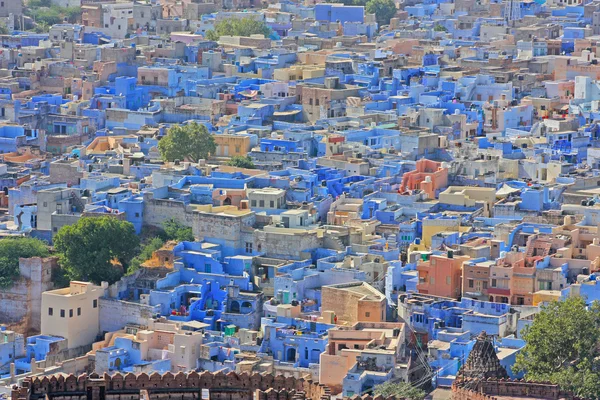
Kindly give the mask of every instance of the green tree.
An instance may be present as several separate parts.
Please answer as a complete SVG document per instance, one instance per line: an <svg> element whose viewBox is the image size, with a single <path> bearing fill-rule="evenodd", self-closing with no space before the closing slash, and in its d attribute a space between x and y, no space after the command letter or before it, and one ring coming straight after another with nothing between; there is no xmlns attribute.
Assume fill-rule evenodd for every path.
<svg viewBox="0 0 600 400"><path fill-rule="evenodd" d="M365 6L367 2L367 0L340 0L342 1L336 0L327 0L328 3L341 3L345 5L352 6Z"/></svg>
<svg viewBox="0 0 600 400"><path fill-rule="evenodd" d="M79 20L82 13L81 8L76 6L74 7L68 7L64 8L61 10L62 12L70 23L75 23Z"/></svg>
<svg viewBox="0 0 600 400"><path fill-rule="evenodd" d="M262 21L257 20L248 17L240 19L232 18L225 19L216 23L213 30L206 31L206 39L216 41L222 36L242 36L247 37L256 34L261 34L268 38L271 33L271 29Z"/></svg>
<svg viewBox="0 0 600 400"><path fill-rule="evenodd" d="M589 309L582 297L573 297L561 302L552 302L542 308L541 312L535 315L533 322L521 332L522 338L526 341L526 345L517 356L517 360L512 370L516 372L525 372L527 380L542 381L548 381L559 385L564 390L570 391L580 397L596 399L600 398L600 363L597 359L600 355L600 306L595 302Z"/></svg>
<svg viewBox="0 0 600 400"><path fill-rule="evenodd" d="M436 24L434 28L434 31L439 32L447 32L447 30L443 25L437 24Z"/></svg>
<svg viewBox="0 0 600 400"><path fill-rule="evenodd" d="M31 9L34 8L46 7L50 7L53 5L52 4L51 0L28 0L26 6Z"/></svg>
<svg viewBox="0 0 600 400"><path fill-rule="evenodd" d="M159 141L158 146L160 152L163 159L167 161L182 160L189 160L193 162L206 158L216 151L216 144L214 138L208 131L204 125L193 122L186 125L176 125L170 128L167 134Z"/></svg>
<svg viewBox="0 0 600 400"><path fill-rule="evenodd" d="M163 246L164 242L160 237L154 237L149 242L142 246L140 253L132 259L126 274L132 274L140 268L143 263L151 258L154 251L159 250Z"/></svg>
<svg viewBox="0 0 600 400"><path fill-rule="evenodd" d="M391 381L388 381L384 383L374 387L374 391L375 395L381 395L386 398L394 396L397 398L403 398L411 400L424 400L426 393L422 390L412 386L411 384L404 382L395 383Z"/></svg>
<svg viewBox="0 0 600 400"><path fill-rule="evenodd" d="M50 26L64 22L60 7L52 7L50 8L42 7L31 12L31 16L37 24L41 24L46 26Z"/></svg>
<svg viewBox="0 0 600 400"><path fill-rule="evenodd" d="M228 160L226 164L230 166L232 166L240 168L255 169L256 167L252 160L249 156L234 156L229 160Z"/></svg>
<svg viewBox="0 0 600 400"><path fill-rule="evenodd" d="M165 241L172 240L180 242L183 241L193 241L195 240L191 226L190 228L181 224L175 219L167 220L163 225L164 231L164 237L163 235Z"/></svg>
<svg viewBox="0 0 600 400"><path fill-rule="evenodd" d="M5 35L10 33L6 25L5 24L0 22L0 34Z"/></svg>
<svg viewBox="0 0 600 400"><path fill-rule="evenodd" d="M19 258L46 257L50 254L46 243L34 238L9 238L0 240L0 288L10 287L19 275Z"/></svg>
<svg viewBox="0 0 600 400"><path fill-rule="evenodd" d="M139 244L139 239L132 224L109 216L95 218L83 217L76 224L63 226L59 231L54 239L55 250L60 254L61 265L69 279L91 281L99 285L102 281L107 281L111 284L119 280L131 260L136 254ZM121 267L114 264L119 263Z"/></svg>
<svg viewBox="0 0 600 400"><path fill-rule="evenodd" d="M369 0L366 4L365 8L367 12L371 14L375 14L377 23L380 27L384 25L388 25L390 21L395 15L397 11L395 3L393 0Z"/></svg>

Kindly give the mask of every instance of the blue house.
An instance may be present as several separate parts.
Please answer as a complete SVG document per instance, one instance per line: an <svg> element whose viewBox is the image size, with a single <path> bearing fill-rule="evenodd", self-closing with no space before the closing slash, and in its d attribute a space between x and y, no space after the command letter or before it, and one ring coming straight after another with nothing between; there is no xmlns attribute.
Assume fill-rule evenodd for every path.
<svg viewBox="0 0 600 400"><path fill-rule="evenodd" d="M260 348L260 353L266 353L272 355L274 359L283 362L288 363L295 367L308 368L310 364L318 364L320 359L320 354L324 352L328 343L327 338L327 331L335 325L313 322L294 318L280 317L275 318L263 318L261 321L261 328L263 335L263 341Z"/></svg>

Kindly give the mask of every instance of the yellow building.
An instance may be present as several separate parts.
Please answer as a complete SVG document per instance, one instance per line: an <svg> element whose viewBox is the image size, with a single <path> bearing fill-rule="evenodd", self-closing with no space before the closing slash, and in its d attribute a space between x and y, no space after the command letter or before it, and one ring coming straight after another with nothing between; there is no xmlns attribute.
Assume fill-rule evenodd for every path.
<svg viewBox="0 0 600 400"><path fill-rule="evenodd" d="M411 246L411 250L414 251L418 250L423 251L429 249L431 245L433 236L441 232L460 232L460 218L433 218L425 217L422 221L422 240L420 245Z"/></svg>
<svg viewBox="0 0 600 400"><path fill-rule="evenodd" d="M75 348L93 343L99 333L99 298L103 296L108 285L104 284L100 287L88 282L71 281L68 288L53 290L42 293L41 328L41 333L45 335L58 336L67 339L69 348Z"/></svg>
<svg viewBox="0 0 600 400"><path fill-rule="evenodd" d="M445 204L455 205L459 206L472 207L479 203L484 202L484 215L489 216L496 200L496 190L493 188L469 187L455 186L450 186L443 192L439 194L439 202Z"/></svg>
<svg viewBox="0 0 600 400"><path fill-rule="evenodd" d="M246 156L251 149L251 139L250 135L223 134L213 135L217 147L215 156L220 157Z"/></svg>
<svg viewBox="0 0 600 400"><path fill-rule="evenodd" d="M561 297L561 291L557 290L541 290L533 293L533 306L537 306L543 303L548 303L554 301L559 301Z"/></svg>
<svg viewBox="0 0 600 400"><path fill-rule="evenodd" d="M275 69L273 79L280 81L287 82L292 81L303 80L325 76L325 69L323 65L295 65L288 68Z"/></svg>

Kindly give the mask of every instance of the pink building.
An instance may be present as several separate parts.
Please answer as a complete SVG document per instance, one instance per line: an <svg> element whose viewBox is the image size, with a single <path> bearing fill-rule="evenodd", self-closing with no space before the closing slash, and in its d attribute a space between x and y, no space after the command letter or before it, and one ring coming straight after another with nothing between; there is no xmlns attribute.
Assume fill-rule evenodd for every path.
<svg viewBox="0 0 600 400"><path fill-rule="evenodd" d="M425 159L421 159L416 162L416 169L405 173L402 178L400 192L419 189L427 193L430 199L436 199L436 193L448 185L448 169L442 166L442 163Z"/></svg>
<svg viewBox="0 0 600 400"><path fill-rule="evenodd" d="M459 298L461 295L462 277L462 264L471 258L463 255L455 256L450 250L447 255L431 255L429 259L418 264L417 269L419 280L417 287L418 292L420 293L451 298Z"/></svg>

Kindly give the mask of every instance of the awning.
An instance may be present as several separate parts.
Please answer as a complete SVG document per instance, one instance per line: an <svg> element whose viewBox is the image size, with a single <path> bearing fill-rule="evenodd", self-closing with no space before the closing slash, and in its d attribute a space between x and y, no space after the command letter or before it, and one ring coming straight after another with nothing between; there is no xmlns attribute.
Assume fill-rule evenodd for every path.
<svg viewBox="0 0 600 400"><path fill-rule="evenodd" d="M518 189L513 188L506 184L504 184L496 193L496 197L503 198L504 198L513 193L517 193L521 191Z"/></svg>

